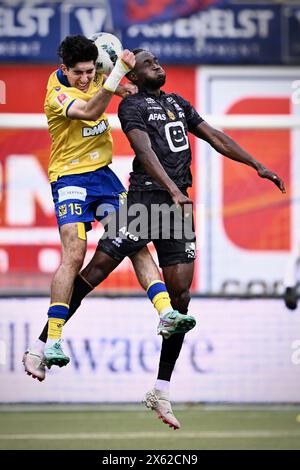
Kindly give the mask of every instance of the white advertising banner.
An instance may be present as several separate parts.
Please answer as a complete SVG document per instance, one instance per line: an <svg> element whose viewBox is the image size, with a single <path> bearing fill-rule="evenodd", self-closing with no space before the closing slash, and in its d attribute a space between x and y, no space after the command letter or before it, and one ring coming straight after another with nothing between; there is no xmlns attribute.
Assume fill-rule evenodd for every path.
<svg viewBox="0 0 300 470"><path fill-rule="evenodd" d="M70 364L63 368L53 367L47 373L46 380L41 383L26 375L21 362L22 356L28 344L38 337L48 306L48 299L1 299L0 304L0 402L140 402L145 392L153 386L157 373L161 340L156 334L157 318L155 310L147 299L109 299L91 298L84 301L78 312L64 328L64 349L71 358ZM190 311L197 317L197 325L187 336L173 375L171 390L171 397L174 402L300 402L300 315L286 310L280 300L214 300L192 299Z"/></svg>

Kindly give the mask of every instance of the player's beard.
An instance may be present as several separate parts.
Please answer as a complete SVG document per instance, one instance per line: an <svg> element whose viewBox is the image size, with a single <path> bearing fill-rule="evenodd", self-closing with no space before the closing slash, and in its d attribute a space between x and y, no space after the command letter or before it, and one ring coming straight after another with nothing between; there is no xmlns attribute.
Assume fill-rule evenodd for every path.
<svg viewBox="0 0 300 470"><path fill-rule="evenodd" d="M166 79L166 75L162 75L158 78L154 79L148 79L148 80L144 82L143 87L150 90L156 90L160 88L165 85Z"/></svg>

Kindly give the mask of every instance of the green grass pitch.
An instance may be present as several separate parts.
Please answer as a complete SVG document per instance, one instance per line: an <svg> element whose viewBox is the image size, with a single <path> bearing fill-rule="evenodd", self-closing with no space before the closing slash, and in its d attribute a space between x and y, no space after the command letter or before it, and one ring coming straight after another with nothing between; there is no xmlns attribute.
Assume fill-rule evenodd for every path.
<svg viewBox="0 0 300 470"><path fill-rule="evenodd" d="M112 406L39 405L23 406L5 405L0 408L0 449L18 450L22 449L59 450L109 450L174 450L257 449L287 449L300 450L300 406L246 406L178 405L174 404L174 411L182 426L180 430L174 431L160 421L152 411L143 409L142 405L132 406L124 405Z"/></svg>

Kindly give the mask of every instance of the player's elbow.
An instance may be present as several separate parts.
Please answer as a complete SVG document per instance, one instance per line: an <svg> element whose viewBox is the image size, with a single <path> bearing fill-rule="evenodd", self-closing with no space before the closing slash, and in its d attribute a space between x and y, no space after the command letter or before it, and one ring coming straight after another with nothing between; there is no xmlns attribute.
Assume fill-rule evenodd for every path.
<svg viewBox="0 0 300 470"><path fill-rule="evenodd" d="M151 153L149 155L149 149L151 152L151 149L139 147L135 149L135 154L136 152L137 157L140 162L145 168L150 167L151 167L152 162Z"/></svg>
<svg viewBox="0 0 300 470"><path fill-rule="evenodd" d="M68 112L68 117L71 119L77 119L91 121L95 121L99 119L99 113L94 111L95 110L91 110L84 108L73 108L71 107Z"/></svg>
<svg viewBox="0 0 300 470"><path fill-rule="evenodd" d="M224 155L227 155L231 153L232 147L231 142L224 134L220 137L221 136L217 136L212 140L211 144L214 149L220 153Z"/></svg>
<svg viewBox="0 0 300 470"><path fill-rule="evenodd" d="M97 121L100 117L98 114L94 114L90 116L87 120L93 121Z"/></svg>

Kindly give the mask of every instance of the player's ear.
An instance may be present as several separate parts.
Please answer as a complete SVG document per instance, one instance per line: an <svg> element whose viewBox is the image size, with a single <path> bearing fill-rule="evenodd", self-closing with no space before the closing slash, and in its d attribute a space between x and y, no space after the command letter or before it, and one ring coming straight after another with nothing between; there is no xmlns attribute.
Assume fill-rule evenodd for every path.
<svg viewBox="0 0 300 470"><path fill-rule="evenodd" d="M66 75L67 70L67 66L65 64L61 64L60 67L64 75Z"/></svg>
<svg viewBox="0 0 300 470"><path fill-rule="evenodd" d="M126 76L127 76L127 77L131 82L135 83L137 79L136 73L132 70L133 71L128 72Z"/></svg>

